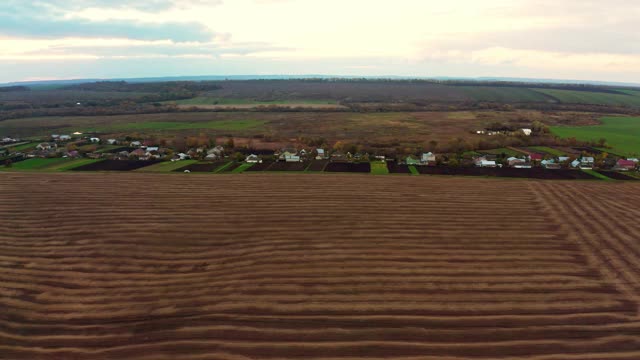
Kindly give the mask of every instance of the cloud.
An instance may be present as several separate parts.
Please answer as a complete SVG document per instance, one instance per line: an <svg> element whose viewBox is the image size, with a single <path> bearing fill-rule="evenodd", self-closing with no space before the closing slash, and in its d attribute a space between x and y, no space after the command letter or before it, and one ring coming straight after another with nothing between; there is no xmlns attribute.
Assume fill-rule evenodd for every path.
<svg viewBox="0 0 640 360"><path fill-rule="evenodd" d="M81 35L87 37L112 37L147 40L169 39L176 41L209 41L217 35L207 27L200 23L192 21L177 22L173 21L165 22L146 22L131 20L111 19L100 21L93 21L88 19L64 17L68 12L92 6L101 6L107 4L111 7L123 6L136 8L144 10L156 10L169 8L181 3L175 1L161 0L136 2L144 5L129 5L129 1L118 0L114 1L82 0L61 1L53 0L32 3L23 1L6 0L0 6L0 35L16 37L52 38L76 36Z"/></svg>

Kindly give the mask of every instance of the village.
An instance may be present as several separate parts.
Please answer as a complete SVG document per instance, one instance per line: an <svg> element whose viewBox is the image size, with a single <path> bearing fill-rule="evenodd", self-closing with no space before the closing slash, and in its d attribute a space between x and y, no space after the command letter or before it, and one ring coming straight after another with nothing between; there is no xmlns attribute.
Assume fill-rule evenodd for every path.
<svg viewBox="0 0 640 360"><path fill-rule="evenodd" d="M0 144L0 157L6 167L11 167L13 163L34 158L54 159L52 158L133 161L164 161L177 162L189 160L196 160L202 162L213 162L224 160L249 164L261 164L265 162L306 163L316 160L331 163L361 163L388 162L393 166L454 168L471 168L500 169L504 168L521 169L539 168L549 170L591 170L595 169L624 172L636 172L640 159L618 157L595 150L591 153L583 149L579 155L558 156L515 149L507 149L502 153L497 152L487 153L477 151L460 154L437 154L430 152L400 156L343 151L336 149L287 147L280 150L259 150L233 146L233 141L227 142L227 146L216 144L194 147L182 152L153 140L125 138L111 138L75 133L73 134L53 134L45 141L23 141L17 138L3 137Z"/></svg>

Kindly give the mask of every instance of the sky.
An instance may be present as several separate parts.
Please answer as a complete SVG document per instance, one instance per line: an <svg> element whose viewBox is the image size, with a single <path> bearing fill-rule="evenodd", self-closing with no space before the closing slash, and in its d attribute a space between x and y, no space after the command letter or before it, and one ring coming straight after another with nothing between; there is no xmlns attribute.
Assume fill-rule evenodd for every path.
<svg viewBox="0 0 640 360"><path fill-rule="evenodd" d="M425 77L509 77L634 82L640 84L640 32L636 27L640 15L640 2L633 0L396 0L153 0L140 1L120 0L1 0L0 5L0 82L88 78L112 78L217 75L303 75L308 74L378 76L391 75Z"/></svg>

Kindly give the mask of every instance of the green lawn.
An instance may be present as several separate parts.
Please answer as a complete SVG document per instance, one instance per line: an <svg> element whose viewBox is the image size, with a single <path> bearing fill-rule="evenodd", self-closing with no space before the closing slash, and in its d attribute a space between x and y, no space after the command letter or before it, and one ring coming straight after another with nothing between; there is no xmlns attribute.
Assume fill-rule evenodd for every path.
<svg viewBox="0 0 640 360"><path fill-rule="evenodd" d="M524 153L516 151L511 149L505 148L496 148L498 149L484 150L479 150L479 152L485 154L500 155L504 154L508 156L512 156L515 157L524 155Z"/></svg>
<svg viewBox="0 0 640 360"><path fill-rule="evenodd" d="M196 160L183 160L174 162L168 161L162 162L149 166L134 170L138 172L171 172L181 168L199 162Z"/></svg>
<svg viewBox="0 0 640 360"><path fill-rule="evenodd" d="M10 169L15 170L45 170L49 167L64 163L69 161L69 159L63 158L34 158L14 163L13 163Z"/></svg>
<svg viewBox="0 0 640 360"><path fill-rule="evenodd" d="M631 92L625 92L625 94L616 94L585 91L562 90L552 89L536 89L536 91L546 94L555 98L563 103L586 104L613 105L640 106L640 97L637 93Z"/></svg>
<svg viewBox="0 0 640 360"><path fill-rule="evenodd" d="M575 127L552 127L551 130L553 134L562 138L567 138L574 137L579 140L586 141L596 141L602 138L606 139L608 146L612 147L611 152L625 156L636 156L640 155L640 118L636 117L606 117L601 119L602 125Z"/></svg>
<svg viewBox="0 0 640 360"><path fill-rule="evenodd" d="M229 162L220 166L216 169L213 170L214 173L219 173L223 172L226 168L230 167L234 162L232 161Z"/></svg>
<svg viewBox="0 0 640 360"><path fill-rule="evenodd" d="M17 152L32 149L34 148L39 144L35 142L32 143L29 143L16 146L6 146L6 147L9 151L10 152Z"/></svg>
<svg viewBox="0 0 640 360"><path fill-rule="evenodd" d="M389 174L389 171L387 167L386 162L377 161L373 161L370 163L371 167L371 174L378 175L385 175Z"/></svg>
<svg viewBox="0 0 640 360"><path fill-rule="evenodd" d="M532 147L527 147L530 149L555 156L564 156L567 154L559 150L550 147L542 146L530 146Z"/></svg>
<svg viewBox="0 0 640 360"><path fill-rule="evenodd" d="M580 171L582 171L591 175L597 178L598 179L608 181L615 181L615 180L608 177L593 170L585 169L584 169Z"/></svg>
<svg viewBox="0 0 640 360"><path fill-rule="evenodd" d="M254 166L254 163L244 163L232 171L232 173L241 173L253 166Z"/></svg>

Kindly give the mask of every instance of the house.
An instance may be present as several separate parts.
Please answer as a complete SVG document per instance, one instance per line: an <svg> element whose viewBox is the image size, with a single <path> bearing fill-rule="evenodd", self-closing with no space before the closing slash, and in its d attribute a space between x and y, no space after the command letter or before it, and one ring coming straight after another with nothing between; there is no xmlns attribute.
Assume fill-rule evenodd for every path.
<svg viewBox="0 0 640 360"><path fill-rule="evenodd" d="M52 134L51 137L53 140L59 140L60 136L59 134Z"/></svg>
<svg viewBox="0 0 640 360"><path fill-rule="evenodd" d="M334 161L342 161L346 160L346 156L343 152L339 151L336 151L331 154L331 160Z"/></svg>
<svg viewBox="0 0 640 360"><path fill-rule="evenodd" d="M529 154L530 161L542 161L544 157L542 154L534 153L530 153L532 154Z"/></svg>
<svg viewBox="0 0 640 360"><path fill-rule="evenodd" d="M296 155L289 154L285 153L284 158L286 162L301 162L301 160L300 156Z"/></svg>
<svg viewBox="0 0 640 360"><path fill-rule="evenodd" d="M476 162L476 166L486 168L486 167L491 168L493 168L497 167L496 161L482 160L478 161L480 162Z"/></svg>
<svg viewBox="0 0 640 360"><path fill-rule="evenodd" d="M519 165L527 163L528 162L524 159L514 157L510 157L507 159L507 163L510 167L514 167L517 165Z"/></svg>
<svg viewBox="0 0 640 360"><path fill-rule="evenodd" d="M421 163L424 164L431 164L436 162L436 155L431 152L427 152L429 153L423 153L421 157Z"/></svg>
<svg viewBox="0 0 640 360"><path fill-rule="evenodd" d="M17 140L10 137L6 137L2 139L2 142L5 143L10 143L17 142Z"/></svg>
<svg viewBox="0 0 640 360"><path fill-rule="evenodd" d="M73 138L69 135L60 135L58 138L59 141L68 141L72 139Z"/></svg>
<svg viewBox="0 0 640 360"><path fill-rule="evenodd" d="M627 160L632 161L635 163L639 163L640 161L640 159L634 158L627 158Z"/></svg>
<svg viewBox="0 0 640 360"><path fill-rule="evenodd" d="M190 156L187 154L183 153L180 153L176 155L178 156L180 160L185 160L190 159Z"/></svg>
<svg viewBox="0 0 640 360"><path fill-rule="evenodd" d="M558 162L562 163L565 162L569 161L570 159L570 157L565 156L561 156L559 157L558 158Z"/></svg>
<svg viewBox="0 0 640 360"><path fill-rule="evenodd" d="M51 150L57 148L57 145L54 143L41 143L36 146L37 151L38 150L43 150L41 151Z"/></svg>
<svg viewBox="0 0 640 360"><path fill-rule="evenodd" d="M107 142L110 145L115 145L119 142L115 139L108 139Z"/></svg>
<svg viewBox="0 0 640 360"><path fill-rule="evenodd" d="M520 130L524 133L525 136L531 136L532 132L532 129L531 129L524 128Z"/></svg>
<svg viewBox="0 0 640 360"><path fill-rule="evenodd" d="M132 141L130 144L131 147L138 147L142 146L142 142L138 141Z"/></svg>
<svg viewBox="0 0 640 360"><path fill-rule="evenodd" d="M580 161L580 168L585 169L590 169L594 167L595 161L594 157L582 157Z"/></svg>
<svg viewBox="0 0 640 360"><path fill-rule="evenodd" d="M405 163L408 165L420 165L420 160L419 160L414 157L410 155L405 158Z"/></svg>
<svg viewBox="0 0 640 360"><path fill-rule="evenodd" d="M637 165L634 161L622 159L620 159L616 164L615 168L618 170L625 171L633 170L635 169Z"/></svg>
<svg viewBox="0 0 640 360"><path fill-rule="evenodd" d="M74 150L67 152L66 157L73 158L79 157L80 155L78 151L77 150Z"/></svg>
<svg viewBox="0 0 640 360"><path fill-rule="evenodd" d="M530 169L532 168L532 164L527 162L524 162L516 164L513 167L517 169Z"/></svg>
<svg viewBox="0 0 640 360"><path fill-rule="evenodd" d="M214 160L218 158L218 155L217 155L213 153L211 154L209 154L205 156L205 160L209 160L210 161ZM179 160L179 157L178 158Z"/></svg>
<svg viewBox="0 0 640 360"><path fill-rule="evenodd" d="M94 137L92 137L88 140L90 140L90 142L94 143L98 143L100 142L100 138Z"/></svg>
<svg viewBox="0 0 640 360"><path fill-rule="evenodd" d="M581 163L579 159L578 161L577 159L575 160L570 164L572 168L576 168L580 167Z"/></svg>
<svg viewBox="0 0 640 360"><path fill-rule="evenodd" d="M474 159L474 162L477 167L489 167L493 168L497 167L497 165L496 161L492 160L487 160L487 157L485 156L481 156L483 157L478 157Z"/></svg>
<svg viewBox="0 0 640 360"><path fill-rule="evenodd" d="M320 149L316 149L317 154L316 159L319 160L325 159L325 151L326 150L318 148Z"/></svg>
<svg viewBox="0 0 640 360"><path fill-rule="evenodd" d="M142 149L137 149L131 152L130 151L130 155L140 157L145 157L146 155L146 151Z"/></svg>
<svg viewBox="0 0 640 360"><path fill-rule="evenodd" d="M214 155L220 156L223 154L224 150L223 146L217 146L213 148L208 150L207 153L207 154L211 155L212 154L216 154Z"/></svg>
<svg viewBox="0 0 640 360"><path fill-rule="evenodd" d="M262 161L257 155L253 154L250 155L245 158L245 162L250 163L262 163Z"/></svg>
<svg viewBox="0 0 640 360"><path fill-rule="evenodd" d="M302 149L299 153L300 156L305 157L307 155L307 151L304 149Z"/></svg>
<svg viewBox="0 0 640 360"><path fill-rule="evenodd" d="M157 152L159 151L159 147L150 146L145 149L149 152Z"/></svg>

